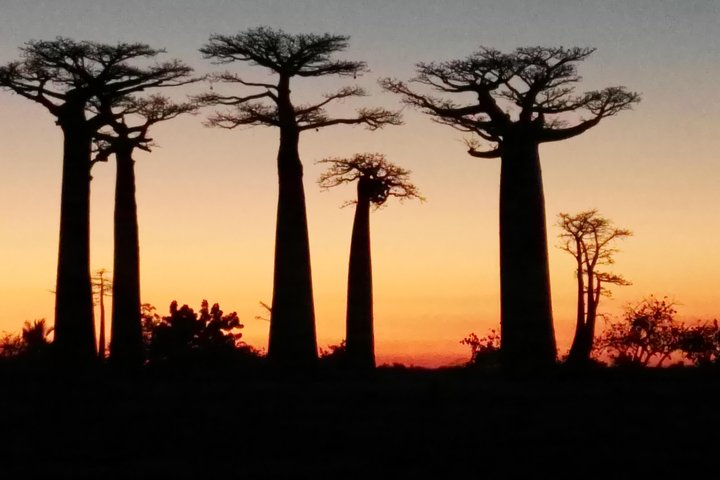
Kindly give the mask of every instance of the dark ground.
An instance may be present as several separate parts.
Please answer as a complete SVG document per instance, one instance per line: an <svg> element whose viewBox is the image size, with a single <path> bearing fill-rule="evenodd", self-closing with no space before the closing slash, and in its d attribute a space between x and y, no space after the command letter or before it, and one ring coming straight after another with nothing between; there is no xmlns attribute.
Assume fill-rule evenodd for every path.
<svg viewBox="0 0 720 480"><path fill-rule="evenodd" d="M720 478L718 395L720 391L720 372L685 369L640 372L603 370L584 375L559 372L537 379L514 379L468 370L429 370L387 369L365 378L345 379L328 373L305 379L267 379L234 372L208 374L146 373L135 380L96 374L70 380L39 373L0 372L0 478L181 478L230 478L623 478Z"/></svg>

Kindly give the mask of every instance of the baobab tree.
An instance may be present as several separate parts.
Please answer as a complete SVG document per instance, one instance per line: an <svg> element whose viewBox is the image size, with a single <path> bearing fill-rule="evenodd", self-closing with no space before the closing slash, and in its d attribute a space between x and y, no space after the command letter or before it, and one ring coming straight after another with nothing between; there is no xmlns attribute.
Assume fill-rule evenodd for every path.
<svg viewBox="0 0 720 480"><path fill-rule="evenodd" d="M338 60L332 56L348 48L348 37L328 34L290 34L267 27L258 27L233 35L213 35L201 51L204 57L222 65L238 61L265 68L274 78L266 82L248 81L236 74L228 72L215 75L215 81L253 88L256 92L241 96L225 96L215 92L204 95L199 99L210 104L229 106L227 110L217 112L209 118L208 125L231 129L247 125L277 127L281 133L277 161L279 191L276 230L272 309L268 353L269 360L276 365L303 368L313 365L317 358L317 348L302 163L299 154L298 145L301 132L336 125L364 125L371 130L400 123L399 114L380 108L362 108L350 117L331 117L325 108L334 102L367 94L358 86L348 86L324 95L324 99L312 104L296 105L291 97L291 80L296 77L313 78L329 76L356 77L366 71L366 63L359 61Z"/></svg>
<svg viewBox="0 0 720 480"><path fill-rule="evenodd" d="M593 348L598 306L602 295L610 296L609 285L627 286L631 283L621 276L599 269L614 264L614 254L619 251L614 246L615 241L623 239L633 235L629 230L616 228L610 220L599 215L598 211L593 209L573 215L560 212L558 223L562 230L559 236L561 240L560 248L572 255L576 262L577 295L578 299L577 304L576 327L574 337L567 361L571 364L580 366L588 364Z"/></svg>
<svg viewBox="0 0 720 480"><path fill-rule="evenodd" d="M146 98L125 97L113 104L105 103L105 99L98 100L97 109L106 111L111 120L110 125L95 135L98 153L93 161L106 161L111 154L116 158L116 174L114 216L114 247L112 329L110 349L110 359L113 365L123 367L133 367L142 365L144 358L141 312L139 247L134 154L136 149L151 152L152 140L148 135L150 127L154 124L172 119L182 114L195 112L197 106L193 103L176 103L161 95L153 95Z"/></svg>
<svg viewBox="0 0 720 480"><path fill-rule="evenodd" d="M119 98L153 87L185 84L192 69L176 60L143 67L130 64L132 60L153 60L163 51L138 43L122 43L111 45L60 38L50 41L30 41L20 48L22 59L0 67L0 86L43 106L54 116L63 133L63 165L55 315L55 352L67 361L88 363L96 358L92 294L89 260L89 209L91 170L91 145L93 137L109 120L104 113L88 114L90 99L102 97L108 99Z"/></svg>
<svg viewBox="0 0 720 480"><path fill-rule="evenodd" d="M483 47L465 59L417 64L417 76L408 83L386 78L381 82L387 90L401 95L405 103L428 113L435 121L474 135L467 141L469 156L486 159L501 158L500 206L501 332L503 365L511 370L532 370L551 366L557 360L551 305L544 198L539 153L539 144L572 138L595 126L603 119L630 108L640 100L639 95L622 87L613 87L577 94L574 88L581 79L577 72L577 64L593 53L593 48L566 48L528 47L505 53ZM417 89L413 85L440 93L426 93Z"/></svg>
<svg viewBox="0 0 720 480"><path fill-rule="evenodd" d="M345 359L349 368L362 370L375 368L373 313L372 274L370 239L370 206L382 207L390 197L396 197L401 200L411 198L423 200L414 184L409 181L410 172L391 163L382 154L374 153L357 154L350 158L331 158L319 161L328 165L328 170L321 175L319 182L321 187L328 188L357 181L357 199L348 203L356 205L353 227L349 263L346 320L346 342Z"/></svg>

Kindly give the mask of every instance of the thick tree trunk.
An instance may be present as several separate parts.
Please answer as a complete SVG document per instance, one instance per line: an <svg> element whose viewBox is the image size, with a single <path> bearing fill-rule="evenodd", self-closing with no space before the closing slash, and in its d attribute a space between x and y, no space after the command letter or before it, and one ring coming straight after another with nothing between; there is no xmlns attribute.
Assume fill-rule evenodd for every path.
<svg viewBox="0 0 720 480"><path fill-rule="evenodd" d="M64 134L61 209L55 312L55 327L54 348L61 361L77 364L90 364L97 359L94 323L89 251L89 224L91 148L91 135L87 128L82 107L68 107L59 122Z"/></svg>
<svg viewBox="0 0 720 480"><path fill-rule="evenodd" d="M289 96L288 79L283 79L279 89L280 143L277 161L279 188L276 235L273 294L268 353L268 360L275 366L286 369L306 369L315 365L317 360L317 348L306 208L303 181L303 169L298 152L299 134Z"/></svg>
<svg viewBox="0 0 720 480"><path fill-rule="evenodd" d="M361 370L369 370L375 368L373 317L372 275L369 220L370 202L369 196L363 190L363 180L358 181L358 197L353 226L349 264L346 324L346 353L347 365L351 368Z"/></svg>
<svg viewBox="0 0 720 480"><path fill-rule="evenodd" d="M133 367L143 365L143 350L141 321L138 224L135 185L134 162L131 155L131 149L120 149L116 154L117 171L116 180L114 222L113 302L110 353L110 360L114 366Z"/></svg>
<svg viewBox="0 0 720 480"><path fill-rule="evenodd" d="M552 366L557 358L552 315L543 188L537 143L522 138L506 140L503 145L500 194L501 335L502 346L501 350L503 365L511 371L524 372L544 369Z"/></svg>

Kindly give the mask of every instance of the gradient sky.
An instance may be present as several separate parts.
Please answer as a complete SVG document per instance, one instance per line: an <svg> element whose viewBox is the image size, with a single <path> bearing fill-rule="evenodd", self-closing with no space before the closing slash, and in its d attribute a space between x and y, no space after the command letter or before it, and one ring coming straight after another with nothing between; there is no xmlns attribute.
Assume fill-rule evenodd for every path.
<svg viewBox="0 0 720 480"><path fill-rule="evenodd" d="M217 69L197 53L211 33L229 34L264 24L294 33L327 32L351 35L351 45L343 57L367 61L372 71L355 81L373 94L356 105L399 107L398 99L379 90L375 80L385 76L409 79L415 62L462 58L481 45L506 50L528 45L596 46L598 51L580 66L584 90L619 84L642 93L643 102L634 110L609 119L580 137L541 148L547 212L554 313L560 354L570 346L576 300L572 258L556 248L556 214L593 208L636 234L621 244L615 269L633 282L600 305L604 312L619 314L625 304L651 294L675 298L682 320L709 319L718 316L717 275L719 271L720 169L720 2L716 0L544 1L317 0L207 1L164 0L0 0L0 63L18 58L17 47L29 40L60 36L105 42L138 41L169 50L166 58L179 57L203 73ZM344 335L345 282L353 209L338 207L355 193L351 187L321 193L315 182L321 170L313 163L325 157L375 150L409 170L428 202L393 203L371 215L378 361L438 365L467 359L468 351L457 342L472 330L481 335L499 324L498 210L499 161L467 157L461 133L405 109L405 125L376 132L341 126L303 134L300 149L304 164L319 345L337 343ZM196 309L204 297L240 314L248 342L260 348L266 347L268 323L254 318L265 313L257 302L271 300L274 229L277 192L275 162L278 133L267 127L229 131L202 127L204 113L155 127L152 136L160 146L151 154L138 154L137 165L143 298L164 313L173 298ZM17 331L25 320L53 316L61 171L61 133L42 106L0 91L0 330ZM92 269L112 267L112 211L114 164L96 166L92 188ZM293 86L297 102L309 101L345 82L305 80ZM230 69L256 77L262 71L236 64ZM193 87L173 94L197 93L203 87Z"/></svg>

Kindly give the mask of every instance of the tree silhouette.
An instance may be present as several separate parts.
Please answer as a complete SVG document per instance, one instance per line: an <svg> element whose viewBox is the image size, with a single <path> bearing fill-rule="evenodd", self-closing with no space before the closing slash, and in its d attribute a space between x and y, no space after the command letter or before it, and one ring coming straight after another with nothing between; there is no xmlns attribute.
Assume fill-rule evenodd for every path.
<svg viewBox="0 0 720 480"><path fill-rule="evenodd" d="M468 365L491 369L499 367L500 339L500 334L494 329L490 329L487 335L483 337L478 337L473 331L460 341L461 344L466 345L471 348L471 358Z"/></svg>
<svg viewBox="0 0 720 480"><path fill-rule="evenodd" d="M21 335L24 346L24 353L36 356L44 354L48 349L50 345L49 336L53 331L53 327L48 327L45 319L40 319L32 322L25 321L22 330Z"/></svg>
<svg viewBox="0 0 720 480"><path fill-rule="evenodd" d="M153 95L146 98L124 97L113 103L101 98L97 106L99 110L110 112L109 117L113 119L108 128L96 134L98 152L94 161L105 161L113 153L115 157L117 170L115 190L114 231L114 251L112 329L110 358L113 365L129 367L142 365L144 358L142 331L140 289L139 247L136 192L133 152L138 149L150 152L153 140L148 136L149 128L154 124L172 119L182 114L195 112L197 106L192 103L174 103L164 96ZM135 121L132 127L126 123Z"/></svg>
<svg viewBox="0 0 720 480"><path fill-rule="evenodd" d="M410 172L387 161L384 155L376 153L357 154L350 158L332 158L319 161L328 165L329 169L320 176L319 183L322 188L329 188L357 181L357 199L353 202L356 206L352 235L349 264L346 321L346 341L345 360L348 367L363 370L375 368L373 317L372 273L370 239L370 204L381 207L390 197L423 199L415 186L408 179Z"/></svg>
<svg viewBox="0 0 720 480"><path fill-rule="evenodd" d="M619 86L575 95L575 85L581 80L575 67L595 50L590 48L566 48L526 47L506 54L490 48L482 48L465 59L434 63L418 63L416 76L411 83L440 92L440 97L420 92L404 82L392 79L381 80L385 89L403 96L404 102L432 116L435 121L472 134L472 139L468 140L468 154L478 158L501 158L500 203L501 325L503 363L507 368L521 370L544 368L555 363L556 351L551 307L544 198L538 148L541 143L559 141L574 137L597 125L601 120L629 108L639 101L639 95ZM571 125L566 124L582 114L590 116ZM451 94L461 103L442 97ZM482 149L482 141L492 145Z"/></svg>
<svg viewBox="0 0 720 480"><path fill-rule="evenodd" d="M35 361L42 361L50 350L51 343L48 338L53 331L53 327L48 327L45 319L31 321L25 321L20 334L4 333L0 338L0 358L16 358L23 357Z"/></svg>
<svg viewBox="0 0 720 480"><path fill-rule="evenodd" d="M595 347L598 352L607 352L611 357L615 365L647 366L654 361L655 366L661 366L676 351L680 349L685 327L674 320L676 312L674 303L666 298L660 299L651 296L644 299L637 305L629 305L620 321L610 322L608 326L598 338Z"/></svg>
<svg viewBox="0 0 720 480"><path fill-rule="evenodd" d="M111 281L107 280L104 276L108 271L104 269L98 269L95 273L91 280L94 292L98 297L98 301L100 309L100 329L98 337L98 357L102 362L106 357L106 329L105 312L104 297L112 295L108 292L112 291L113 286Z"/></svg>
<svg viewBox="0 0 720 480"><path fill-rule="evenodd" d="M613 255L618 251L613 245L615 241L633 235L629 230L615 228L611 221L599 215L596 209L572 215L560 212L558 224L562 229L560 248L573 256L576 262L577 296L578 298L575 335L567 360L570 364L579 365L588 364L592 351L598 306L602 295L610 296L608 285L626 286L632 284L621 276L598 270L598 267L614 265Z"/></svg>
<svg viewBox="0 0 720 480"><path fill-rule="evenodd" d="M104 112L88 116L89 103L93 97L118 98L152 87L184 84L191 69L178 61L158 63L145 67L130 65L131 60L151 60L164 51L137 43L122 43L111 45L60 38L50 41L29 41L21 50L22 59L0 67L0 86L42 105L54 116L63 133L63 167L55 315L55 351L65 360L83 363L92 362L96 357L92 296L89 261L89 212L91 156L91 142L97 131L109 121Z"/></svg>
<svg viewBox="0 0 720 480"><path fill-rule="evenodd" d="M239 331L244 327L240 322L236 312L225 315L216 302L210 309L208 301L203 299L200 310L197 314L185 304L179 308L177 302L173 301L170 306L170 315L163 318L153 326L150 352L152 361L188 362L197 357L224 358L241 345L240 339L243 334Z"/></svg>
<svg viewBox="0 0 720 480"><path fill-rule="evenodd" d="M716 319L711 322L703 322L682 328L679 338L679 347L686 359L692 362L697 366L706 366L717 364L720 359L720 327Z"/></svg>
<svg viewBox="0 0 720 480"><path fill-rule="evenodd" d="M353 85L324 95L324 99L314 104L294 105L291 96L290 82L293 77L314 78L334 75L355 77L367 70L364 62L333 59L333 55L346 49L349 37L329 34L290 34L267 27L258 27L233 35L213 35L201 51L205 57L221 64L244 62L267 69L276 78L267 82L252 82L228 72L217 75L214 80L254 88L257 92L242 96L225 96L215 93L204 94L199 100L212 104L230 106L228 110L216 113L208 119L210 125L230 129L244 125L277 127L280 131L280 142L277 160L279 191L276 229L272 311L268 352L269 362L286 367L305 368L316 363L317 351L305 198L303 183L303 169L298 150L300 132L341 124L363 124L371 130L400 122L398 114L381 108L360 109L354 117L334 118L327 113L326 107L336 101L365 95L364 90Z"/></svg>

